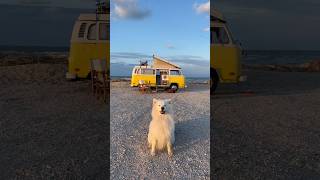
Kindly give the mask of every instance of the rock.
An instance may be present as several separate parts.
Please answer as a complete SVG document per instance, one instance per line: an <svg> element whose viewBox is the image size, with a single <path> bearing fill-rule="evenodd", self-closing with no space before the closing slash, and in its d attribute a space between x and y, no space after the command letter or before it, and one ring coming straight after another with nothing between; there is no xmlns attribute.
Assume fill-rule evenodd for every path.
<svg viewBox="0 0 320 180"><path fill-rule="evenodd" d="M304 66L306 71L311 72L320 72L320 60L314 60L308 63L305 63Z"/></svg>

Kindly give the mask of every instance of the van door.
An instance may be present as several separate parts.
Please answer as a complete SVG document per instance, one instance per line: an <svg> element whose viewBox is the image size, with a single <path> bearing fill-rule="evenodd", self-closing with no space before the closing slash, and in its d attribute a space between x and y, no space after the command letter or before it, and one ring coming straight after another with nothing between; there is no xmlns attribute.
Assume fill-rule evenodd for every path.
<svg viewBox="0 0 320 180"><path fill-rule="evenodd" d="M161 78L160 71L158 68L156 71L156 85L161 85Z"/></svg>
<svg viewBox="0 0 320 180"><path fill-rule="evenodd" d="M165 69L164 70L160 70L161 81L161 85L168 85L169 81L168 83L169 79L169 70Z"/></svg>
<svg viewBox="0 0 320 180"><path fill-rule="evenodd" d="M222 82L238 82L238 80L240 73L240 51L239 47L235 44L234 43L230 32L225 24L221 24L217 23L212 27L211 32L211 44L213 44L213 59L212 64L213 62L213 67L218 71L221 83Z"/></svg>

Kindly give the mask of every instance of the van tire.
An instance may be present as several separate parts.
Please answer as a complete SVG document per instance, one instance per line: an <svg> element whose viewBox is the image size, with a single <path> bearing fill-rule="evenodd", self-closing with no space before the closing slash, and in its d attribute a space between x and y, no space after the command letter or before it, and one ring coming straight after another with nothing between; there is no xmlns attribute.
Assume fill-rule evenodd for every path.
<svg viewBox="0 0 320 180"><path fill-rule="evenodd" d="M213 94L215 92L217 87L219 83L219 77L217 72L215 71L217 70L211 69L210 72L211 70L210 74L211 72L210 84L211 82L211 87L210 89Z"/></svg>
<svg viewBox="0 0 320 180"><path fill-rule="evenodd" d="M174 93L178 91L178 85L176 84L171 84L169 88L169 92Z"/></svg>

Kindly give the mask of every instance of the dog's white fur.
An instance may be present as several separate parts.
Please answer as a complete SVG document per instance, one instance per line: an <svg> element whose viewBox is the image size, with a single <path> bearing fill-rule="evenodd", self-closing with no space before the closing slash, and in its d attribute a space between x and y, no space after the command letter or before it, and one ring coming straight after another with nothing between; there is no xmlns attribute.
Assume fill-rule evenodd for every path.
<svg viewBox="0 0 320 180"><path fill-rule="evenodd" d="M170 99L163 100L157 99L153 99L152 117L152 121L151 121L149 126L148 141L149 148L151 148L151 155L155 155L156 150L162 150L166 148L169 156L173 156L173 146L175 139L174 133L175 129L175 126L173 116L173 112L172 108L171 101Z"/></svg>

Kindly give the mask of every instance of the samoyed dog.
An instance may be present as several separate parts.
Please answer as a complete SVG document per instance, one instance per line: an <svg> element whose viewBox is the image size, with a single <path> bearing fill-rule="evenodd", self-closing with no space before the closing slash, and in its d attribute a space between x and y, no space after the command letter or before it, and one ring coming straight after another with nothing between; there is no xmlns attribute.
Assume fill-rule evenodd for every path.
<svg viewBox="0 0 320 180"><path fill-rule="evenodd" d="M151 155L154 156L156 152L156 150L162 150L166 148L169 156L171 157L173 154L173 146L175 139L174 133L175 129L175 126L173 116L173 112L172 108L171 101L170 99L163 100L159 99L153 99L152 118L152 119L149 126L148 139L148 145L150 149L151 147Z"/></svg>

